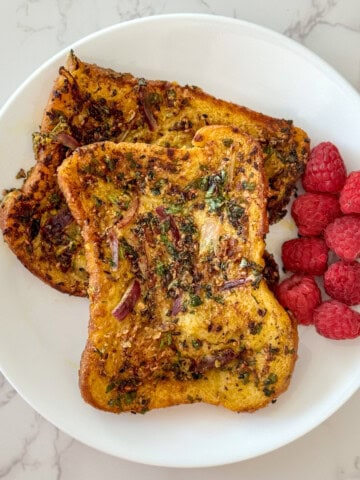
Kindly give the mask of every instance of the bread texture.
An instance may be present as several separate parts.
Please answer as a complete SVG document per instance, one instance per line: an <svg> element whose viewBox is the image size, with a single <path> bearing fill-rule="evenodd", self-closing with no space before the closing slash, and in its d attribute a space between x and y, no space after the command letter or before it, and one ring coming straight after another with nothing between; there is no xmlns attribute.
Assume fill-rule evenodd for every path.
<svg viewBox="0 0 360 480"><path fill-rule="evenodd" d="M89 281L90 316L88 337L81 361L79 382L83 399L96 408L117 413L128 411L142 413L152 409L203 401L237 411L254 411L272 402L288 388L297 355L297 328L277 301L264 280L264 238L269 227L266 210L267 184L263 166L262 147L249 136L232 127L210 126L201 129L195 134L192 147L179 149L143 144L102 142L77 149L59 168L58 180L72 214L80 226L84 240Z"/></svg>
<svg viewBox="0 0 360 480"><path fill-rule="evenodd" d="M0 208L0 224L5 240L24 265L37 276L59 290L74 295L86 296L88 286L82 237L77 226L69 214L66 203L58 187L55 172L67 156L77 147L100 141L127 142L133 143L140 142L175 148L190 147L195 132L203 126L217 124L236 126L259 142L265 157L265 173L268 180L268 211L270 222L275 222L283 216L288 201L297 181L304 170L308 158L309 142L307 134L287 121L273 118L216 98L193 86L181 86L174 82L148 80L83 62L71 52L65 67L61 67L45 110L40 132L34 135L34 147L37 164L29 175L21 189L11 192L4 198Z"/></svg>
<svg viewBox="0 0 360 480"><path fill-rule="evenodd" d="M74 295L85 296L88 280L80 228L74 220L59 188L57 180L57 170L66 156L68 149L59 143L47 134L35 134L34 139L34 145L35 155L38 160L28 176L22 188L10 191L4 198L0 206L0 227L6 242L24 266L40 279L62 292Z"/></svg>

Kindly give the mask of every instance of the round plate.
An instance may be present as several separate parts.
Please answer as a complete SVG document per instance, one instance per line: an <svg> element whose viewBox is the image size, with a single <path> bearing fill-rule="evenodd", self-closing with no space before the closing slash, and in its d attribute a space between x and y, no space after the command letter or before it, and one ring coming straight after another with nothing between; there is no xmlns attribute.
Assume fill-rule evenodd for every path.
<svg viewBox="0 0 360 480"><path fill-rule="evenodd" d="M153 465L187 467L219 465L251 458L282 446L304 434L321 423L345 402L360 386L360 339L349 341L333 341L320 337L312 327L300 329L299 357L290 389L273 405L251 414L240 414L203 404L181 406L150 412L145 415L114 415L95 410L83 402L79 393L77 376L79 361L87 334L88 304L86 299L73 298L56 292L31 275L16 259L2 241L0 247L0 302L1 306L0 365L4 374L29 404L48 420L73 437L95 448L122 458ZM291 40L268 30L245 22L214 16L187 14L151 17L117 25L85 38L72 46L78 56L83 60L148 78L174 80L182 84L196 85L217 96L274 116L289 118L308 132L314 144L323 140L331 140L341 149L349 171L360 167L360 100L354 90L333 70L319 58ZM53 82L68 53L66 49L47 62L28 79L3 108L0 119L1 170L0 189L13 187L15 174L22 167L28 169L33 163L31 135L38 127ZM297 235L290 219L285 219L271 231L268 239L269 249L278 254L282 241Z"/></svg>

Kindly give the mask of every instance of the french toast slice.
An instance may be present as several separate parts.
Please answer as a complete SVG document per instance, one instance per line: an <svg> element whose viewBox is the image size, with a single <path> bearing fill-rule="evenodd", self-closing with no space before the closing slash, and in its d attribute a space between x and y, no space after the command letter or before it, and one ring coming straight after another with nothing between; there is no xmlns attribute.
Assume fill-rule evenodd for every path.
<svg viewBox="0 0 360 480"><path fill-rule="evenodd" d="M79 382L83 399L96 408L117 413L127 411L143 413L147 410L185 403L202 402L223 406L234 411L253 411L276 399L289 385L297 354L297 328L270 291L263 277L264 238L268 228L266 209L266 181L263 168L263 153L258 143L234 127L212 126L200 129L195 135L192 148L173 149L154 145L104 142L79 148L59 167L58 180L72 213L82 229L89 275L90 320L87 343L81 358Z"/></svg>
<svg viewBox="0 0 360 480"><path fill-rule="evenodd" d="M307 134L287 121L273 118L216 98L193 86L181 86L173 82L147 80L83 62L71 52L66 67L62 67L53 87L41 126L41 133L35 135L35 145L36 157L42 165L35 168L21 189L6 195L0 207L0 225L7 243L26 267L53 287L73 295L86 296L88 287L82 238L74 223L67 224L67 207L54 178L54 171L75 147L95 142L109 140L116 142L144 142L177 148L190 145L196 131L203 126L214 124L235 125L258 140L265 154L265 170L269 185L268 194L268 210L271 223L280 218L298 179L303 171L308 158L309 142Z"/></svg>

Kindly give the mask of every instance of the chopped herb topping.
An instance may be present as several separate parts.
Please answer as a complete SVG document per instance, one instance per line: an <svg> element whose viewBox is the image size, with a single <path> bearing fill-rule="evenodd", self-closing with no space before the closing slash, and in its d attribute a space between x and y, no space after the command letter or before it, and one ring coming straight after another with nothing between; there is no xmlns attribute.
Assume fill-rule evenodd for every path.
<svg viewBox="0 0 360 480"><path fill-rule="evenodd" d="M270 387L267 387L267 386L263 388L263 392L265 395L265 396L269 397L275 393L275 389L272 387L268 388Z"/></svg>
<svg viewBox="0 0 360 480"><path fill-rule="evenodd" d="M98 197L96 195L92 195L92 197L95 203L96 207L100 207L104 204L103 200L102 200Z"/></svg>
<svg viewBox="0 0 360 480"><path fill-rule="evenodd" d="M159 261L157 261L156 266L156 273L161 277L165 277L169 272L169 266Z"/></svg>
<svg viewBox="0 0 360 480"><path fill-rule="evenodd" d="M182 213L184 208L183 205L179 204L169 204L165 209L166 213L169 214L173 214Z"/></svg>
<svg viewBox="0 0 360 480"><path fill-rule="evenodd" d="M119 243L119 258L122 255L124 259L126 255L130 260L137 260L139 256L135 249L129 244L125 238L120 238ZM120 250L123 252L120 254Z"/></svg>
<svg viewBox="0 0 360 480"><path fill-rule="evenodd" d="M122 404L129 405L135 401L137 393L136 391L130 391L123 393L119 394L116 398L113 398L108 401L108 405L120 408L122 407Z"/></svg>
<svg viewBox="0 0 360 480"><path fill-rule="evenodd" d="M195 294L190 294L190 305L191 307L195 307L200 306L203 302L199 295Z"/></svg>
<svg viewBox="0 0 360 480"><path fill-rule="evenodd" d="M160 345L159 345L161 349L165 348L171 345L173 340L171 332L165 332L161 338L160 341Z"/></svg>
<svg viewBox="0 0 360 480"><path fill-rule="evenodd" d="M156 196L159 196L161 193L162 188L167 182L167 180L165 179L160 179L155 183L151 189L152 194Z"/></svg>
<svg viewBox="0 0 360 480"><path fill-rule="evenodd" d="M242 206L238 205L234 200L229 200L227 203L227 210L228 218L230 222L233 226L234 228L239 229L242 225L242 218L244 214L245 210Z"/></svg>
<svg viewBox="0 0 360 480"><path fill-rule="evenodd" d="M167 90L166 94L168 99L173 101L176 100L176 91L173 89L171 88Z"/></svg>
<svg viewBox="0 0 360 480"><path fill-rule="evenodd" d="M113 390L116 386L116 383L115 382L111 382L107 385L106 389L106 393L108 393Z"/></svg>
<svg viewBox="0 0 360 480"><path fill-rule="evenodd" d="M278 380L278 378L276 374L274 373L270 373L266 380L264 381L264 385L270 385L275 384Z"/></svg>
<svg viewBox="0 0 360 480"><path fill-rule="evenodd" d="M49 197L49 201L53 208L57 208L59 207L61 202L62 202L62 199L60 194L56 192L53 192Z"/></svg>
<svg viewBox="0 0 360 480"><path fill-rule="evenodd" d="M132 152L125 152L124 157L125 155L125 159L129 162L131 168L136 168L137 166L133 156Z"/></svg>
<svg viewBox="0 0 360 480"><path fill-rule="evenodd" d="M254 182L242 181L241 184L243 190L254 191L256 187L256 183Z"/></svg>
<svg viewBox="0 0 360 480"><path fill-rule="evenodd" d="M111 158L107 156L106 156L104 161L105 161L106 164L108 169L111 171L113 171L115 168L117 164L117 158Z"/></svg>
<svg viewBox="0 0 360 480"><path fill-rule="evenodd" d="M261 331L263 327L263 323L261 322L256 323L258 322L251 321L248 325L250 333L253 335L258 335Z"/></svg>
<svg viewBox="0 0 360 480"><path fill-rule="evenodd" d="M200 339L193 339L192 341L192 345L195 350L196 350L200 349L203 343Z"/></svg>
<svg viewBox="0 0 360 480"><path fill-rule="evenodd" d="M225 303L224 298L223 296L219 295L215 295L214 297L213 295L213 300L218 303L220 304L224 304Z"/></svg>
<svg viewBox="0 0 360 480"><path fill-rule="evenodd" d="M186 234L191 234L189 235L195 234L197 230L195 225L192 219L190 218L186 218L188 219L183 219L183 221L179 226L180 231Z"/></svg>
<svg viewBox="0 0 360 480"><path fill-rule="evenodd" d="M158 106L162 101L162 98L160 94L156 92L151 92L148 96L149 103L152 105Z"/></svg>
<svg viewBox="0 0 360 480"><path fill-rule="evenodd" d="M226 180L227 176L225 171L221 170L220 174L211 175L207 177L207 189L205 195L205 200L209 208L210 212L216 212L224 205L225 201L225 190Z"/></svg>
<svg viewBox="0 0 360 480"><path fill-rule="evenodd" d="M239 374L238 378L242 380L244 385L248 384L250 380L250 372L248 371L244 371Z"/></svg>
<svg viewBox="0 0 360 480"><path fill-rule="evenodd" d="M233 143L233 139L229 138L224 138L222 141L223 145L226 147L230 147Z"/></svg>

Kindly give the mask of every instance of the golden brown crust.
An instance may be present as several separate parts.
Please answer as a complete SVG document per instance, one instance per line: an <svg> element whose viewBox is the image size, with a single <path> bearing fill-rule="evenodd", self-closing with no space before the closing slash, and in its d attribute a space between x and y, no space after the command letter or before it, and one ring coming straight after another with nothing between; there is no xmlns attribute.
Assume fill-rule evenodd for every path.
<svg viewBox="0 0 360 480"><path fill-rule="evenodd" d="M84 271L84 256L82 240L74 222L61 228L61 222L57 224L57 245L53 244L41 228L21 228L21 237L16 228L12 228L21 211L26 208L32 212L29 221L33 226L38 222L43 226L48 220L48 216L61 217L68 208L54 180L54 171L75 147L99 141L130 142L143 142L175 147L191 146L191 141L195 132L204 125L213 124L235 125L258 140L266 154L265 173L268 180L268 209L271 223L281 218L292 191L306 164L309 144L306 134L287 121L273 118L213 97L194 86L180 86L173 82L138 79L127 73L121 73L82 62L72 52L65 67L61 67L59 76L56 80L43 116L40 134L35 135L35 158L50 169L40 168L44 181L39 185L38 180L39 170L35 169L22 189L7 198L1 214L6 233L5 238L10 247L27 268L48 283L62 291L76 295L87 296L87 277ZM55 204L47 201L52 194L61 199Z"/></svg>
<svg viewBox="0 0 360 480"><path fill-rule="evenodd" d="M46 283L62 292L82 296L86 295L87 277L83 247L80 229L74 221L58 186L56 172L64 157L64 148L46 136L38 135L36 139L36 150L38 161L25 181L21 190L15 190L7 194L0 205L0 226L5 240L18 258L31 272Z"/></svg>
<svg viewBox="0 0 360 480"><path fill-rule="evenodd" d="M267 231L266 201L263 168L263 156L260 146L248 136L231 127L214 126L202 128L195 136L192 149L174 149L138 144L104 142L80 148L59 168L58 179L72 213L82 227L89 275L90 317L88 339L81 361L79 384L84 400L97 408L118 413L125 411L144 412L150 409L201 401L239 411L255 411L275 399L288 387L296 358L297 346L297 329L270 291L263 278L264 235Z"/></svg>

